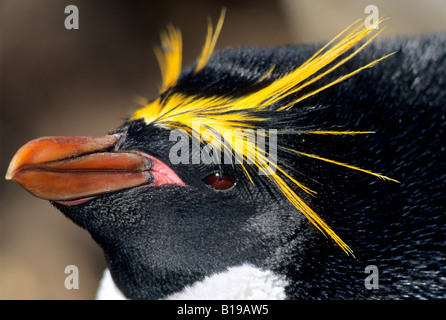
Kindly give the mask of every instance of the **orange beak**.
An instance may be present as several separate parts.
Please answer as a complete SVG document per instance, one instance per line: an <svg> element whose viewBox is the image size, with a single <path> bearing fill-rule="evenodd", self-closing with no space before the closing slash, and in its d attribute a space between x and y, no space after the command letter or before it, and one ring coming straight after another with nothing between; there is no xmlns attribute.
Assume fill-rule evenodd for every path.
<svg viewBox="0 0 446 320"><path fill-rule="evenodd" d="M43 137L29 142L19 149L11 161L6 175L6 179L15 181L32 194L38 197L54 201L69 201L152 183L155 178L149 170L153 165L152 159L144 154L130 151L122 152L117 152L112 149L122 135L108 135L100 137Z"/></svg>

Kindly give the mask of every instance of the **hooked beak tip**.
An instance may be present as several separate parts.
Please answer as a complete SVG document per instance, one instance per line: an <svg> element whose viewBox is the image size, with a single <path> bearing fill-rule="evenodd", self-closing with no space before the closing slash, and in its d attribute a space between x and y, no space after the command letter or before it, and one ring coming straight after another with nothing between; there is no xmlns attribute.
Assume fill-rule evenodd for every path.
<svg viewBox="0 0 446 320"><path fill-rule="evenodd" d="M14 176L16 172L16 161L13 159L9 165L6 173L5 178L7 180L13 180Z"/></svg>

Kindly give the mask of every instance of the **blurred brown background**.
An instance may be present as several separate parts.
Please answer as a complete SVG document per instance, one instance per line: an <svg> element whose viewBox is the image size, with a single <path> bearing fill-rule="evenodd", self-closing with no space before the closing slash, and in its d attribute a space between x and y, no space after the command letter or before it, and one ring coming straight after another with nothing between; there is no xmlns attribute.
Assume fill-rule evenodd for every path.
<svg viewBox="0 0 446 320"><path fill-rule="evenodd" d="M5 175L10 160L18 148L31 139L47 135L100 135L120 125L123 119L139 107L133 101L136 96L155 97L161 78L152 48L159 42L159 34L169 22L181 28L183 36L184 64L190 64L198 55L205 38L207 17L217 20L222 6L227 8L226 20L217 47L234 46L268 46L328 40L358 18L365 19L364 8L370 4L377 5L380 14L390 18L384 36L446 31L446 2L441 0L417 1L402 0L394 1L362 1L256 0L211 1L199 0L179 1L69 0L0 0L1 27L0 40L0 176ZM47 202L33 197L14 183L0 178L0 299L93 299L105 264L102 254L87 232L74 225ZM80 275L80 289L66 290L64 268L71 264L78 266ZM79 8L80 30L65 30L65 7L71 4Z"/></svg>

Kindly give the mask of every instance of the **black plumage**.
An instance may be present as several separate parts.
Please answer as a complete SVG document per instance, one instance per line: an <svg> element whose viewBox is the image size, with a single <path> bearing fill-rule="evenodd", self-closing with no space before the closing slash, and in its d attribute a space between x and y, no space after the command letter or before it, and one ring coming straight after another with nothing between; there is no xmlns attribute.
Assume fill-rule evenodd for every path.
<svg viewBox="0 0 446 320"><path fill-rule="evenodd" d="M130 120L109 134L125 134L113 151L140 151L155 157L168 165L187 186L165 185L146 188L131 188L104 194L82 204L68 206L56 201L51 202L69 218L88 231L103 250L115 283L129 299L161 299L211 275L246 262L283 276L288 282L285 292L288 299L425 299L446 297L445 269L446 251L444 208L444 138L446 94L446 38L441 34L414 39L400 38L368 45L363 51L322 80L327 83L391 52L395 54L352 77L298 103L290 111L263 111L270 119L261 125L266 128L288 129L294 132L279 134L279 144L310 154L314 154L382 173L401 182L383 181L369 175L315 159L282 151L277 158L281 166L290 170L295 178L318 193L313 197L296 188L295 192L311 206L353 250L355 257L346 255L331 239L324 237L284 196L265 176L253 175L253 185L240 166L227 164L170 164L169 151L175 142L169 140L169 130L140 120ZM238 97L255 92L305 62L320 46L311 45L276 48L230 48L215 52L199 72L195 74L195 65L185 68L171 91L199 97L220 96ZM231 175L237 182L233 188L223 191L210 188L202 179L216 172ZM379 290L366 290L364 268L375 264L379 270ZM304 135L295 130L375 131L367 135ZM287 97L288 101L315 88ZM264 81L258 81L275 65Z"/></svg>
<svg viewBox="0 0 446 320"><path fill-rule="evenodd" d="M446 44L444 36L432 36L419 39L398 39L372 45L338 72L343 74L385 54L396 51L395 55L364 72L302 102L284 116L278 116L274 125L298 128L340 128L346 130L373 130L374 134L359 137L341 136L280 136L286 143L305 151L324 155L382 172L399 180L400 184L384 182L360 173L305 157L287 159L289 167L294 168L302 180L319 192L316 198L307 197L316 210L354 250L356 259L348 256L322 235L276 192L249 183L240 168L226 165L222 169L240 180L235 188L226 192L216 192L201 182L203 178L216 170L214 166L180 165L170 166L190 188L170 186L128 190L102 196L86 204L72 208L55 204L61 211L90 232L103 249L116 283L129 298L162 298L214 272L245 262L283 274L292 282L285 292L290 299L309 298L349 299L364 298L445 298L445 224L443 204L444 193L444 116L446 101ZM177 90L187 94L212 95L236 95L251 90L256 82L273 64L277 66L270 78L281 75L305 61L315 50L314 46L292 46L284 48L258 49L225 49L214 54L199 76L192 76L191 68L185 70L178 82ZM128 131L122 149L141 150L168 163L168 132L137 120L123 125ZM380 290L366 290L364 286L366 265L376 265L380 271Z"/></svg>

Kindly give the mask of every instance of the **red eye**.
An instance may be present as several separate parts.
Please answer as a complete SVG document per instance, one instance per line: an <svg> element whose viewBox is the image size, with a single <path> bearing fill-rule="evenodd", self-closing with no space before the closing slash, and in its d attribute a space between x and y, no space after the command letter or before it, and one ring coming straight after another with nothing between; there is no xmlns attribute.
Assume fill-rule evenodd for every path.
<svg viewBox="0 0 446 320"><path fill-rule="evenodd" d="M205 183L212 187L213 188L219 190L226 190L234 186L236 181L235 178L226 174L215 173L208 176L204 179Z"/></svg>

